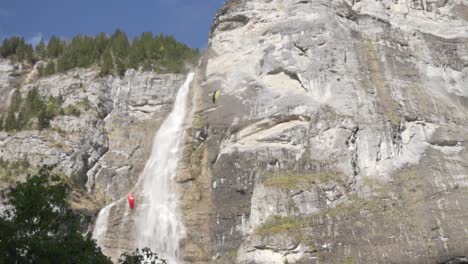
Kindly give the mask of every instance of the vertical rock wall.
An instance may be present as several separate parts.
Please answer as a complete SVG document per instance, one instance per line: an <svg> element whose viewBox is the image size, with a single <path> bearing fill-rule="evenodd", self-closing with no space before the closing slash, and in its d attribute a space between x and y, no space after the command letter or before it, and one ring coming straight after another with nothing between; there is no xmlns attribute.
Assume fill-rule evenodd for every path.
<svg viewBox="0 0 468 264"><path fill-rule="evenodd" d="M108 77L98 78L96 69L79 69L38 79L32 77L25 82L25 77L35 75L30 71L18 72L18 67L3 59L0 63L0 106L7 109L12 92L17 88L25 99L30 90L36 87L40 95L46 102L48 97L63 98L62 108L73 107L79 110L80 115L60 114L50 121L50 128L39 130L26 129L21 131L0 132L0 158L2 166L23 161L29 163L29 168L14 169L14 177L7 178L3 173L10 167L0 168L0 189L15 181L22 180L27 173L31 173L42 165L55 165L57 170L70 177L81 187L71 201L74 208L94 216L101 207L126 195L135 184L151 151L153 138L161 122L171 109L177 90L184 80L185 76L176 74L161 74L129 70L123 78ZM109 235L104 242L105 252L114 257L119 256L123 249L134 251L133 244L125 242L132 237L127 233L132 233L133 229L123 230L118 224L126 225L122 220L125 211L118 211L116 206L111 212L109 219Z"/></svg>
<svg viewBox="0 0 468 264"><path fill-rule="evenodd" d="M190 263L388 263L436 263L467 255L468 245L467 215L463 206L468 202L468 26L466 1L406 1L239 0L227 2L214 20L208 48L199 67L194 99L193 125L190 129L180 179L188 237L185 247L185 262ZM222 91L218 104L210 102L214 90Z"/></svg>

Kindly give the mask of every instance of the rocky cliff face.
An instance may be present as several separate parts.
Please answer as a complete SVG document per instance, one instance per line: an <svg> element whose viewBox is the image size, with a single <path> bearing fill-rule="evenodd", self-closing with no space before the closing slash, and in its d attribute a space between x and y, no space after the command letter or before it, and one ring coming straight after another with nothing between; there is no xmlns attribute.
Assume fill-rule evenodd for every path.
<svg viewBox="0 0 468 264"><path fill-rule="evenodd" d="M177 89L185 77L181 75L158 75L150 72L128 71L124 78L105 77L97 78L97 71L92 69L80 69L61 74L39 79L35 78L35 71L31 69L19 71L18 67L6 61L0 61L0 90L2 107L8 108L14 89L18 88L24 98L30 89L37 88L42 98L55 97L63 97L62 108L73 107L79 110L79 115L57 115L50 123L50 128L42 130L28 130L12 132L0 132L0 160L4 161L2 171L11 169L11 164L21 164L20 161L27 161L29 168L15 166L15 177L2 178L1 183L5 184L20 179L27 173L42 165L54 165L60 171L93 194L86 200L77 199L73 204L78 208L94 213L106 203L122 196L132 187L142 169L152 147L152 138L160 123L170 109Z"/></svg>
<svg viewBox="0 0 468 264"><path fill-rule="evenodd" d="M467 255L468 217L464 206L468 200L468 1L461 0L232 0L218 13L213 25L209 45L199 69L194 91L194 112L179 176L184 216L188 234L184 249L186 262L205 263L437 263ZM218 104L211 103L211 95L216 90L222 91Z"/></svg>
<svg viewBox="0 0 468 264"><path fill-rule="evenodd" d="M468 1L462 0L230 0L218 13L214 21L209 43L191 90L192 98L184 155L177 175L187 236L182 246L184 263L435 263L466 258L468 182ZM15 88L19 88L23 97L36 86L42 97L63 97L63 107L72 106L80 110L79 116L59 115L53 118L50 129L0 133L0 159L6 168L0 168L2 188L14 179L5 170L15 167L15 175L22 176L43 164L53 165L89 191L72 201L75 208L92 213L105 204L121 197L133 186L148 157L154 133L169 110L184 76L130 71L122 78L97 78L95 69L81 69L37 80L35 70L0 60L0 110L5 111L10 104ZM101 242L107 254L116 257L124 250L134 250L134 223L125 203L119 202L109 210L107 234ZM213 104L211 98L215 90L221 90L220 102ZM22 162L27 160L30 166L26 168Z"/></svg>

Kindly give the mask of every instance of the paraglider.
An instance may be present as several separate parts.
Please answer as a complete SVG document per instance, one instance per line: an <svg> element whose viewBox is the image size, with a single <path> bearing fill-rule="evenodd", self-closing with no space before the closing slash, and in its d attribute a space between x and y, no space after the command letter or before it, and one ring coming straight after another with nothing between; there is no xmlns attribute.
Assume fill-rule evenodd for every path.
<svg viewBox="0 0 468 264"><path fill-rule="evenodd" d="M213 94L213 96L212 101L213 99L213 104L216 104L218 101L220 95L220 91L218 90L216 90Z"/></svg>
<svg viewBox="0 0 468 264"><path fill-rule="evenodd" d="M130 209L134 209L135 203L134 196L132 194L128 194L128 201Z"/></svg>

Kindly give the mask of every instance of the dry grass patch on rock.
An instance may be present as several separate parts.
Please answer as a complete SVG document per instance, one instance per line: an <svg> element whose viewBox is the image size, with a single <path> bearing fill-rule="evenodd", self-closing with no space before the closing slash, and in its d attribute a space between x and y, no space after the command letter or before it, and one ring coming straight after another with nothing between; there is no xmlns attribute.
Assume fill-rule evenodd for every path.
<svg viewBox="0 0 468 264"><path fill-rule="evenodd" d="M275 216L271 217L262 225L256 229L256 233L260 235L275 234L284 233L293 234L298 233L301 228L305 223L305 221L301 219L296 219L289 217Z"/></svg>
<svg viewBox="0 0 468 264"><path fill-rule="evenodd" d="M266 173L264 182L263 182L266 187L279 188L289 189L293 190L298 189L308 189L312 188L318 184L326 184L332 182L340 182L342 174L335 172L328 171L322 172L302 172L286 171L284 172L274 172Z"/></svg>

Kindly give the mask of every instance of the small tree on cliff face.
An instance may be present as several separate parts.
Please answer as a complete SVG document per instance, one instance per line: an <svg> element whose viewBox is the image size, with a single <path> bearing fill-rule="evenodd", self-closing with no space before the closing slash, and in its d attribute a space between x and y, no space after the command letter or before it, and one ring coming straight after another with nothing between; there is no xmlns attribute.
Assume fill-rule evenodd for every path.
<svg viewBox="0 0 468 264"><path fill-rule="evenodd" d="M68 207L67 198L70 192L70 186L66 184L56 175L52 174L50 168L43 167L36 176L29 176L26 182L18 184L5 192L7 209L0 213L0 264L7 263L108 263L112 263L107 257L103 255L100 249L89 235L84 238L79 231L79 216Z"/></svg>

